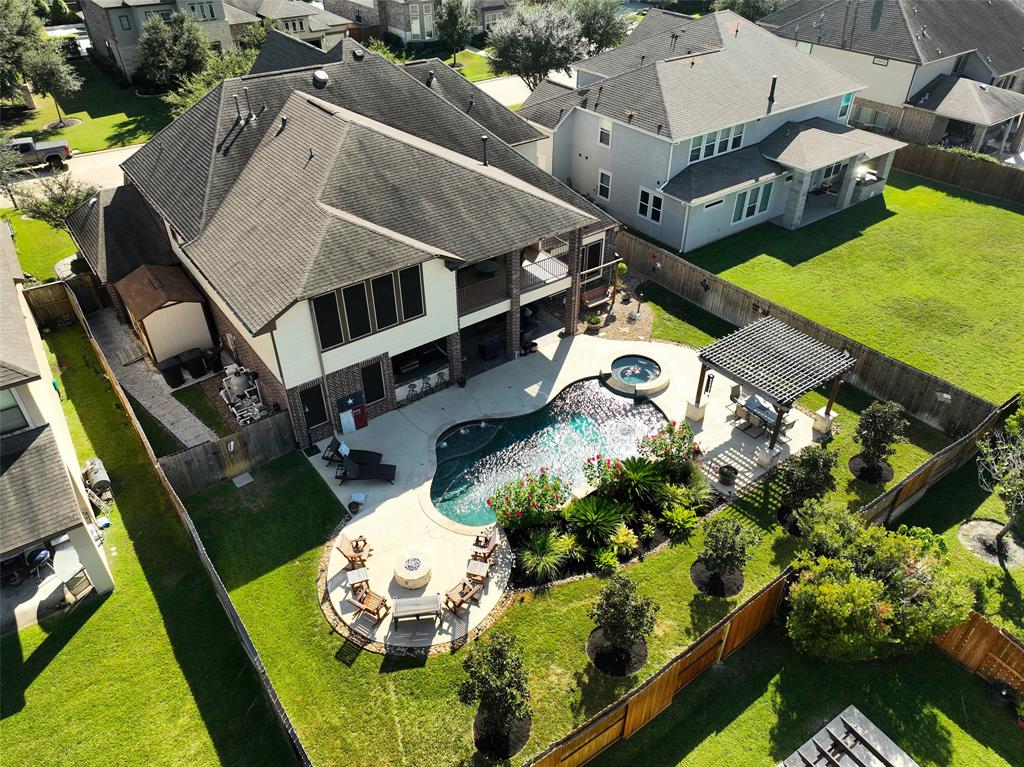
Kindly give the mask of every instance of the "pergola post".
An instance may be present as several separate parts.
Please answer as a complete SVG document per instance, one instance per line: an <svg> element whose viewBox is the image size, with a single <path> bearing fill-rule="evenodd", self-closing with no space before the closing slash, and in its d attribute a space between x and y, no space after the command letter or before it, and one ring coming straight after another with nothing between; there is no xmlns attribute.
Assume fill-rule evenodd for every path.
<svg viewBox="0 0 1024 767"><path fill-rule="evenodd" d="M788 413L788 409L778 410L776 419L769 444L769 450L773 450L776 446L785 415Z"/></svg>
<svg viewBox="0 0 1024 767"><path fill-rule="evenodd" d="M824 413L826 416L830 415L832 407L835 401L841 380L839 376L837 376L832 380L832 384L828 401Z"/></svg>
<svg viewBox="0 0 1024 767"><path fill-rule="evenodd" d="M694 402L695 407L700 407L701 398L706 376L707 368L706 364L702 363L697 386Z"/></svg>

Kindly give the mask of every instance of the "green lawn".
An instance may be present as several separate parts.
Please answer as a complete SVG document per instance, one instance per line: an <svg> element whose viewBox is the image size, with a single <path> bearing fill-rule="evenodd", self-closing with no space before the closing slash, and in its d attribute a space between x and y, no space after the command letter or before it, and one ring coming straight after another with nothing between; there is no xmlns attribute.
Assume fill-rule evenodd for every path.
<svg viewBox="0 0 1024 767"><path fill-rule="evenodd" d="M126 395L137 419L157 457L162 457L183 450L185 446L155 417L134 398L130 395Z"/></svg>
<svg viewBox="0 0 1024 767"><path fill-rule="evenodd" d="M141 446L79 327L52 333L45 339L65 397L64 407L80 461L98 454L105 462L117 501L105 542L117 587L110 596L81 603L74 611L0 640L0 750L5 764L34 763L90 765L285 765L293 763L286 743L265 704L262 693L189 542Z"/></svg>
<svg viewBox="0 0 1024 767"><path fill-rule="evenodd" d="M457 702L462 653L426 660L378 656L343 643L326 622L316 598L315 579L323 545L342 516L338 501L300 452L294 452L252 471L254 482L239 490L230 481L186 501L206 546L249 629L296 729L316 765L348 765L356 752L364 765L414 765L472 763L472 709ZM689 570L701 545L701 534L628 569L643 592L651 595L662 605L647 664L635 677L615 680L602 675L589 664L584 642L593 626L585 614L603 582L595 577L576 581L514 604L499 621L523 640L535 709L532 739L516 762L536 753L659 668L726 613L779 573L791 559L798 542L782 532L757 501L729 510L766 535L746 570L746 588L731 600L701 597L690 582ZM364 732L374 732L374 747L367 750ZM359 711L359 729L350 727L353 711Z"/></svg>
<svg viewBox="0 0 1024 767"><path fill-rule="evenodd" d="M652 309L654 317L652 329L652 339L682 344L697 348L707 345L712 341L736 329L735 326L660 286L653 283L644 283L639 287L638 292Z"/></svg>
<svg viewBox="0 0 1024 767"><path fill-rule="evenodd" d="M792 232L772 224L763 224L687 254L690 261L886 353L1000 404L1018 388L1024 363L1020 308L1024 303L1024 216L1019 208L894 171L883 196Z"/></svg>
<svg viewBox="0 0 1024 767"><path fill-rule="evenodd" d="M146 142L170 121L169 109L161 98L139 98L131 88L121 88L119 84L86 61L79 61L75 66L84 80L81 91L60 100L61 111L67 116L82 120L81 124L55 131L43 129L45 125L58 119L56 108L52 97L36 95L37 110L33 112L21 112L7 105L3 109L4 119L3 128L16 136L32 136L38 139L65 139L74 151L87 152Z"/></svg>
<svg viewBox="0 0 1024 767"><path fill-rule="evenodd" d="M22 211L0 208L0 217L9 220L15 233L16 248L22 269L36 277L39 281L44 282L56 279L54 264L73 254L78 250L67 231L54 229L44 222L22 217Z"/></svg>
<svg viewBox="0 0 1024 767"><path fill-rule="evenodd" d="M998 767L1024 764L1024 739L1006 709L993 706L984 682L932 648L913 657L882 662L833 664L812 660L798 654L780 630L767 628L719 667L714 667L678 694L672 705L637 734L612 748L592 762L593 767L623 767L642 764L646 767L695 767L734 765L738 767L775 767L850 704L854 705L923 767Z"/></svg>
<svg viewBox="0 0 1024 767"><path fill-rule="evenodd" d="M979 600L976 608L995 623L1006 628L1019 637L1024 637L1024 566L1008 570L984 562L961 544L957 536L960 525L971 519L991 519L1004 523L1007 518L1005 506L997 497L982 490L978 485L975 463L971 461L936 485L912 508L894 523L931 528L945 540L953 566L963 575L978 584Z"/></svg>
<svg viewBox="0 0 1024 767"><path fill-rule="evenodd" d="M227 436L233 432L219 412L210 401L206 394L200 386L196 384L173 392L173 396L187 408L201 421L205 424L220 437Z"/></svg>
<svg viewBox="0 0 1024 767"><path fill-rule="evenodd" d="M487 57L467 50L464 50L457 54L457 61L461 66L458 71L471 82L488 79L495 77L495 73L491 70L490 61ZM444 61L450 62L450 58Z"/></svg>

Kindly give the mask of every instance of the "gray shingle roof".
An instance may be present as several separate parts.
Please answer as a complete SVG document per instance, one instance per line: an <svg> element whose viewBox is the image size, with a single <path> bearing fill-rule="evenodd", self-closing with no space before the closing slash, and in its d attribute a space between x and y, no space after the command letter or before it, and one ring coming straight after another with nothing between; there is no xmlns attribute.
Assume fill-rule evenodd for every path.
<svg viewBox="0 0 1024 767"><path fill-rule="evenodd" d="M266 18L281 19L305 17L317 21L317 26L310 24L310 31L321 31L328 28L347 25L352 22L345 18L317 7L307 2L301 2L294 0L232 0L229 4L250 14Z"/></svg>
<svg viewBox="0 0 1024 767"><path fill-rule="evenodd" d="M260 22L258 17L232 5L225 3L223 4L224 12L224 18L229 25L248 24L254 24Z"/></svg>
<svg viewBox="0 0 1024 767"><path fill-rule="evenodd" d="M0 256L6 263L7 274L10 274L12 279L19 280L23 279L23 270L18 259L17 252L15 247L13 230L10 223L7 219L0 219Z"/></svg>
<svg viewBox="0 0 1024 767"><path fill-rule="evenodd" d="M27 325L31 320L25 316L15 285L16 280L21 281L23 274L15 259L11 259L8 252L15 252L10 230L5 221L0 226L0 250L8 254L0 259L0 388L4 389L37 379L40 375Z"/></svg>
<svg viewBox="0 0 1024 767"><path fill-rule="evenodd" d="M785 171L784 167L763 157L757 145L689 165L666 184L661 191L685 202L692 204L724 195L735 189L770 179Z"/></svg>
<svg viewBox="0 0 1024 767"><path fill-rule="evenodd" d="M439 59L433 58L406 63L405 70L454 106L472 117L491 133L512 146L542 139L544 135Z"/></svg>
<svg viewBox="0 0 1024 767"><path fill-rule="evenodd" d="M341 60L344 39L330 51L325 51L299 39L275 29L269 32L250 70L250 74L260 74L316 65Z"/></svg>
<svg viewBox="0 0 1024 767"><path fill-rule="evenodd" d="M1024 68L1024 6L1017 0L873 0L869 3L848 3L844 0L799 0L758 21L781 37L921 64L976 50L997 76Z"/></svg>
<svg viewBox="0 0 1024 767"><path fill-rule="evenodd" d="M550 236L593 223L594 217L502 170L299 92L293 92L279 113L288 117L283 130L266 131L201 237L185 251L253 333L260 331L296 300L441 255L472 261L492 257ZM258 118L281 126L280 116Z"/></svg>
<svg viewBox="0 0 1024 767"><path fill-rule="evenodd" d="M118 188L101 190L95 197L79 206L67 217L66 222L80 252L102 283L113 283L122 279L144 264L173 265L179 261L172 251L163 227L154 217L135 188L130 184Z"/></svg>
<svg viewBox="0 0 1024 767"><path fill-rule="evenodd" d="M984 126L993 126L1024 113L1024 94L981 83L967 78L941 74L909 99L908 103L918 108L934 112L945 117Z"/></svg>
<svg viewBox="0 0 1024 767"><path fill-rule="evenodd" d="M704 17L715 22L721 33L722 49L698 55L681 55L641 66L565 95L539 103L527 101L518 113L525 118L550 128L556 123L559 110L577 106L673 139L683 139L766 116L772 76L778 77L773 111L779 112L861 89L860 83L727 10ZM654 34L628 47L638 62L636 54L658 36Z"/></svg>
<svg viewBox="0 0 1024 767"><path fill-rule="evenodd" d="M759 143L756 147L764 157L791 168L810 171L863 153L870 159L901 148L907 144L888 137L839 124L818 117L800 122L787 122Z"/></svg>
<svg viewBox="0 0 1024 767"><path fill-rule="evenodd" d="M0 558L36 542L58 536L84 522L68 474L49 425L39 427L3 437L0 441L0 526L2 533L0 544Z"/></svg>

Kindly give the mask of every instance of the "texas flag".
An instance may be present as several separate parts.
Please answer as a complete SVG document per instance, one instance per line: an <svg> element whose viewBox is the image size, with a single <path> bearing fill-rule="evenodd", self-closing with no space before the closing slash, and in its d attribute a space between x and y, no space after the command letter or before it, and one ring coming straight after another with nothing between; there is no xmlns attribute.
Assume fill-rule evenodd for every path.
<svg viewBox="0 0 1024 767"><path fill-rule="evenodd" d="M367 426L368 421L364 397L362 391L356 391L337 400L337 408L339 415L341 433L350 433Z"/></svg>

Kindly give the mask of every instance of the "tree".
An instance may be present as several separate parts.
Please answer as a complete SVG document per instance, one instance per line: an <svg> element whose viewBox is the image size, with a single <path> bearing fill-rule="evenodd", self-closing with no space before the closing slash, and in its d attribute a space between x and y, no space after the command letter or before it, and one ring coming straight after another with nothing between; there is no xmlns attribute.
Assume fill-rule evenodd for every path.
<svg viewBox="0 0 1024 767"><path fill-rule="evenodd" d="M9 139L6 134L1 134L0 139L0 188L11 200L14 207L18 208L18 202L14 195L13 186L20 173L20 154L7 143Z"/></svg>
<svg viewBox="0 0 1024 767"><path fill-rule="evenodd" d="M190 15L175 12L166 22L157 14L151 15L145 22L138 43L142 62L135 74L149 86L160 91L168 91L181 85L190 76L200 74L206 65L209 54L209 42L198 21Z"/></svg>
<svg viewBox="0 0 1024 767"><path fill-rule="evenodd" d="M465 47L473 33L473 21L463 0L444 0L435 16L435 29L437 36L447 48L452 51L453 65L457 63L457 53Z"/></svg>
<svg viewBox="0 0 1024 767"><path fill-rule="evenodd" d="M519 5L509 14L492 26L488 36L488 42L493 51L491 66L496 73L519 76L532 91L554 70L560 70L569 75L571 64L585 56L586 47L581 40L581 25L565 4L548 3L543 5Z"/></svg>
<svg viewBox="0 0 1024 767"><path fill-rule="evenodd" d="M1014 417L1009 418L1002 428L982 439L978 444L979 454L977 461L979 483L982 488L999 496L1007 510L1008 520L995 537L997 550L1002 554L1005 537L1010 530L1016 528L1020 534L1024 535L1024 485L1024 433L1019 420L1024 408L1020 408Z"/></svg>
<svg viewBox="0 0 1024 767"><path fill-rule="evenodd" d="M0 99L13 101L24 72L24 58L32 51L43 43L44 35L40 19L35 14L29 0L0 0Z"/></svg>
<svg viewBox="0 0 1024 767"><path fill-rule="evenodd" d="M459 688L460 701L468 705L479 701L479 722L482 731L492 737L507 737L513 724L531 715L530 699L523 659L523 650L518 640L504 629L495 629L489 638L475 643L463 661L463 668L468 675Z"/></svg>
<svg viewBox="0 0 1024 767"><path fill-rule="evenodd" d="M751 21L756 21L778 10L787 0L715 0L713 7L715 11L730 10Z"/></svg>
<svg viewBox="0 0 1024 767"><path fill-rule="evenodd" d="M50 7L45 0L33 0L32 5L33 14L46 23L50 19L51 13Z"/></svg>
<svg viewBox="0 0 1024 767"><path fill-rule="evenodd" d="M653 631L659 606L649 597L638 595L636 583L622 572L612 576L600 593L596 602L588 611L588 615L602 631L603 637L619 657L628 657L634 645L647 639Z"/></svg>
<svg viewBox="0 0 1024 767"><path fill-rule="evenodd" d="M265 16L256 23L248 25L239 40L239 45L242 50L259 52L271 30L276 28L276 20Z"/></svg>
<svg viewBox="0 0 1024 767"><path fill-rule="evenodd" d="M720 514L708 520L704 527L705 531L704 547L696 559L711 575L721 577L730 573L742 570L750 556L750 549L761 541L760 534L742 524L739 520L731 516Z"/></svg>
<svg viewBox="0 0 1024 767"><path fill-rule="evenodd" d="M370 38L366 46L369 51L376 53L393 63L401 65L408 61L409 57L403 52L392 47L388 43L376 38Z"/></svg>
<svg viewBox="0 0 1024 767"><path fill-rule="evenodd" d="M48 39L37 46L26 55L24 61L25 75L36 92L47 94L53 97L58 117L58 125L63 125L63 117L60 110L59 100L81 89L82 79L72 65L68 64L60 50L59 41Z"/></svg>
<svg viewBox="0 0 1024 767"><path fill-rule="evenodd" d="M838 453L823 446L811 446L801 451L794 457L784 463L780 471L782 490L781 502L784 509L791 510L799 509L807 501L820 498L833 489L836 483L833 473L838 463Z"/></svg>
<svg viewBox="0 0 1024 767"><path fill-rule="evenodd" d="M944 540L930 531L902 526L895 533L880 526L865 526L857 514L837 505L809 505L802 511L800 521L809 548L796 561L798 576L788 595L792 609L786 625L791 638L801 652L831 660L863 660L900 654L923 648L935 636L965 620L974 601L970 588L949 569Z"/></svg>
<svg viewBox="0 0 1024 767"><path fill-rule="evenodd" d="M569 5L581 28L581 37L585 42L591 56L610 48L618 46L625 38L627 31L627 23L624 17L620 15L621 5L620 0L569 0Z"/></svg>
<svg viewBox="0 0 1024 767"><path fill-rule="evenodd" d="M904 417L904 409L900 404L890 402L884 403L876 401L864 410L858 422L853 440L861 445L861 456L867 466L878 468L894 451L894 444L903 440L909 423Z"/></svg>
<svg viewBox="0 0 1024 767"><path fill-rule="evenodd" d="M99 188L78 181L68 173L44 178L40 180L37 187L22 197L22 208L34 218L38 219L57 229L66 229L65 219L73 210L96 194Z"/></svg>
<svg viewBox="0 0 1024 767"><path fill-rule="evenodd" d="M170 105L172 117L179 117L225 79L242 76L250 72L258 51L244 49L239 51L232 51L217 55L212 55L208 58L206 67L200 73L187 76L178 88L163 98Z"/></svg>
<svg viewBox="0 0 1024 767"><path fill-rule="evenodd" d="M77 20L71 12L64 0L52 0L49 9L49 24L54 26L72 23L72 19Z"/></svg>

